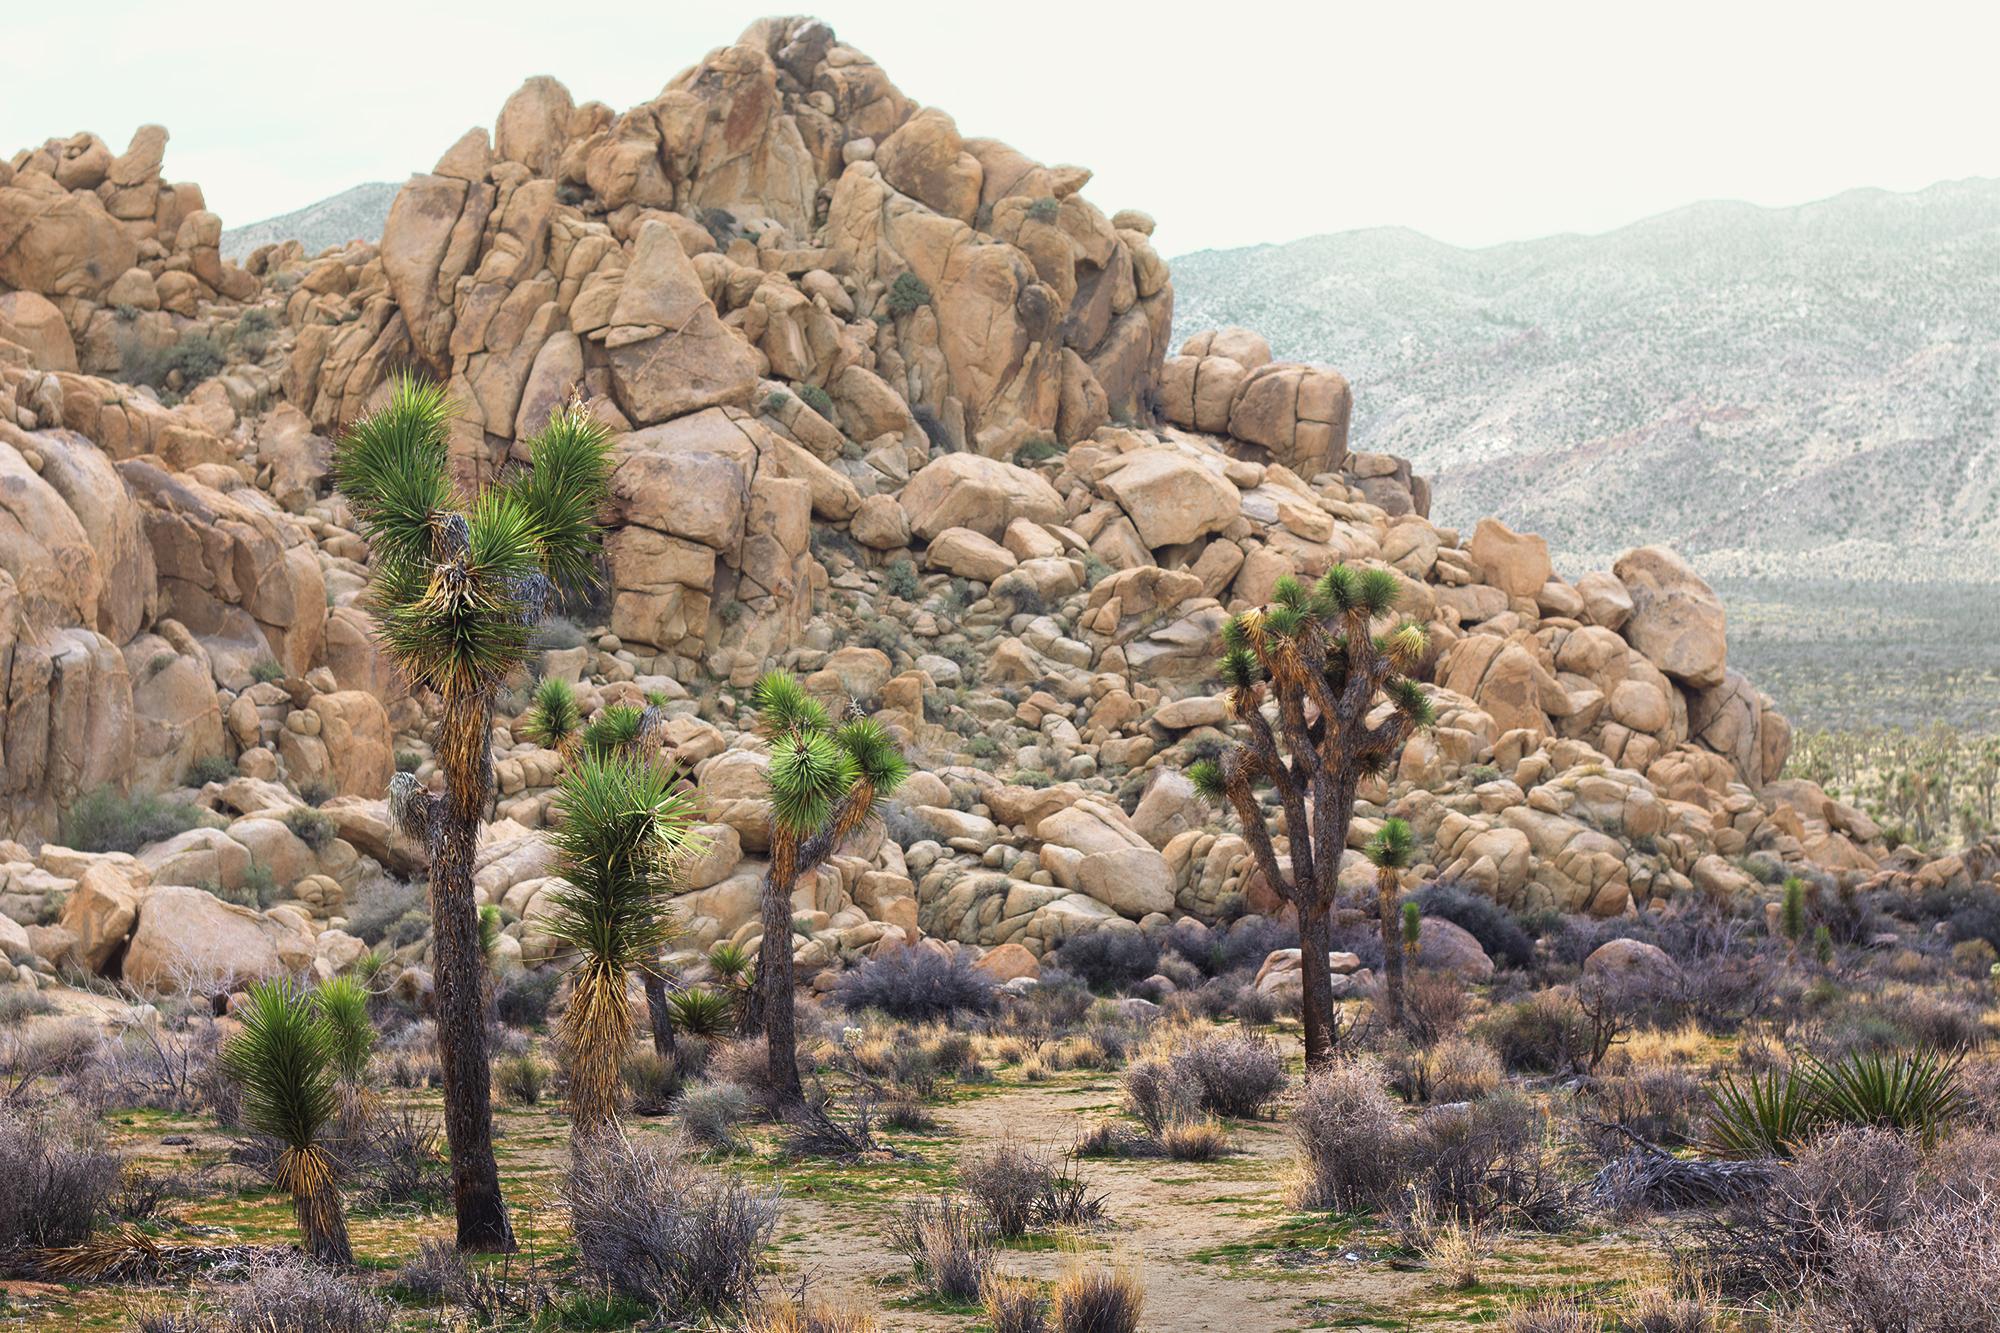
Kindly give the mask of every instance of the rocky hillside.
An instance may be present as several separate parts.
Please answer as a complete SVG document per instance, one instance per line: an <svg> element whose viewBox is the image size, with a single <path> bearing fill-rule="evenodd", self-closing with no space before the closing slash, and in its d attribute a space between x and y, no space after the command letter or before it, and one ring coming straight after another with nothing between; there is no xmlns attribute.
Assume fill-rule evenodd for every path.
<svg viewBox="0 0 2000 1333"><path fill-rule="evenodd" d="M1258 327L1282 354L1339 365L1360 385L1356 444L1408 456L1437 479L1442 517L1462 525L1488 513L1547 536L1565 568L1599 563L1635 541L1671 542L1711 576L2000 579L2000 181L1968 179L1905 195L1861 190L1793 209L1706 202L1599 236L1560 236L1470 252L1389 228L1317 237L1284 245L1198 253L1175 262L1180 336L1228 322Z"/></svg>
<svg viewBox="0 0 2000 1333"><path fill-rule="evenodd" d="M687 871L685 969L722 938L754 946L767 826L764 748L750 731L741 691L776 662L832 703L875 706L919 768L887 817L799 892L796 965L822 983L846 960L918 938L980 952L1014 976L1073 933L1280 910L1229 824L1195 799L1181 767L1217 744L1226 710L1209 686L1217 630L1231 611L1264 603L1279 577L1347 561L1395 569L1407 613L1429 624L1438 726L1363 794L1356 845L1390 812L1409 818L1424 846L1410 882L1448 875L1510 906L1610 915L1699 893L1754 902L1770 892L1747 869L1962 881L1981 863L1899 860L1864 816L1783 775L1790 726L1728 661L1722 602L1672 550L1642 546L1573 581L1556 574L1546 542L1489 520L1461 528L1430 521L1431 486L1394 454L1349 449L1350 385L1338 372L1275 359L1261 336L1236 327L1201 333L1169 356L1176 288L1143 212L1091 203L1087 169L1043 164L907 99L882 69L815 20L764 20L622 113L537 77L398 191L380 241L309 254L295 239L227 262L198 189L161 178L165 131L148 127L122 155L87 133L21 151L0 176L0 657L5 694L0 780L7 977L49 989L67 965L156 989L219 989L271 971L345 969L368 952L414 993L428 984L422 916L385 917L419 861L391 836L382 796L394 769L433 779L431 702L403 693L374 646L360 597L368 552L326 476L331 439L407 368L447 382L459 407L452 457L468 487L499 473L555 405L577 398L618 433L603 599L548 629L542 671L576 681L585 708L651 700L668 711L663 757L685 767L708 812L709 852ZM542 835L560 757L516 736L520 694L503 700L479 893L502 912L501 967L546 965L550 851Z"/></svg>
<svg viewBox="0 0 2000 1333"><path fill-rule="evenodd" d="M357 240L372 242L379 240L386 215L400 187L389 182L369 182L353 187L300 209L257 222L224 229L219 246L224 257L239 263L258 247L295 240L310 254Z"/></svg>

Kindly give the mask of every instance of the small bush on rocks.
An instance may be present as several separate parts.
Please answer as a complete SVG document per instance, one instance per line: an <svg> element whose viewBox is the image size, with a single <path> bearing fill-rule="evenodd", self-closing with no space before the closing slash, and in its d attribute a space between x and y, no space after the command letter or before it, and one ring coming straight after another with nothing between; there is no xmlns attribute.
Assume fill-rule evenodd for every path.
<svg viewBox="0 0 2000 1333"><path fill-rule="evenodd" d="M94 789L80 797L61 820L63 843L76 850L95 853L114 852L136 853L144 846L167 839L202 823L202 811L194 805L143 794L127 796L108 784Z"/></svg>
<svg viewBox="0 0 2000 1333"><path fill-rule="evenodd" d="M1160 960L1159 948L1150 938L1134 930L1109 930L1099 929L1071 937L1055 953L1055 963L1095 992L1108 992L1124 988L1158 972Z"/></svg>

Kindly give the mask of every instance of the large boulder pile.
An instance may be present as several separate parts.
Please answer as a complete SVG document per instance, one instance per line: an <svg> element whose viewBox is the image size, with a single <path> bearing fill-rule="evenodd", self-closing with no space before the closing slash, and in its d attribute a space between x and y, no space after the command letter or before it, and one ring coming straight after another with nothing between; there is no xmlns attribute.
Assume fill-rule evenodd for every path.
<svg viewBox="0 0 2000 1333"><path fill-rule="evenodd" d="M622 113L535 77L401 189L381 240L309 255L289 241L225 265L198 189L161 179L165 131L144 128L120 156L89 134L47 143L0 167L0 835L0 980L47 986L74 967L155 990L210 990L281 972L337 972L374 948L420 999L430 961L420 917L363 923L361 899L423 872L382 801L394 770L434 783L434 701L408 697L378 650L361 600L369 551L327 478L331 439L409 367L444 381L460 411L451 456L468 487L517 465L553 407L579 400L616 432L603 606L549 632L539 672L572 682L586 717L615 704L662 709L659 748L703 804L705 852L684 870L685 967L717 940L761 947L757 900L768 851L767 757L744 706L744 687L778 664L836 710L858 700L891 727L918 769L885 815L797 890L794 965L823 982L854 957L924 938L976 952L1012 981L1072 935L1285 911L1229 821L1197 799L1179 770L1226 739L1229 712L1210 684L1223 621L1337 562L1391 569L1432 646L1420 671L1440 720L1361 794L1353 850L1390 814L1410 820L1421 848L1408 885L1445 877L1510 907L1612 915L1693 895L1757 900L1778 871L1812 871L1854 884L1904 868L1867 817L1785 773L1790 726L1729 662L1722 603L1685 560L1653 547L1568 579L1539 538L1486 519L1468 534L1430 522L1429 485L1402 459L1347 449L1355 392L1336 369L1282 362L1248 329L1205 331L1168 356L1173 286L1145 213L1092 204L1084 168L1040 163L907 98L876 64L815 19L765 19ZM552 863L544 831L565 758L523 735L524 692L505 693L495 733L495 808L478 856L478 897L501 913L500 968L548 966ZM131 856L63 848L63 813L99 787L192 801L200 819ZM1445 922L1425 922L1426 950L1471 977L1492 965ZM1995 867L1969 854L1914 869L1922 886L1970 883ZM1374 872L1351 848L1340 883L1372 901ZM1267 966L1269 988L1296 984L1296 958Z"/></svg>

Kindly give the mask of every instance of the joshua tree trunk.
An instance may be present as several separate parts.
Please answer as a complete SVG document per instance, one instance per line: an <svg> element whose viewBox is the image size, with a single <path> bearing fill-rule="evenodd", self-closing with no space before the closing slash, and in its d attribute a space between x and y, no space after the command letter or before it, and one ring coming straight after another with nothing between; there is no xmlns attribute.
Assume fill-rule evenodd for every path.
<svg viewBox="0 0 2000 1333"><path fill-rule="evenodd" d="M668 1003L665 979L658 971L648 967L641 973L648 1010L653 1045L656 1055L671 1064L677 1064L676 1036Z"/></svg>
<svg viewBox="0 0 2000 1333"><path fill-rule="evenodd" d="M1404 1003L1404 953L1396 902L1399 885L1395 870L1384 868L1378 874L1378 907L1384 959L1383 993L1389 1022L1398 1032L1405 1028Z"/></svg>
<svg viewBox="0 0 2000 1333"><path fill-rule="evenodd" d="M278 1181L293 1193L295 1216L308 1252L326 1264L344 1267L353 1265L353 1257L341 1199L335 1179L332 1162L321 1148L314 1146L303 1149L287 1149L280 1157L276 1173Z"/></svg>
<svg viewBox="0 0 2000 1333"><path fill-rule="evenodd" d="M1320 903L1299 912L1301 948L1302 1013L1306 1062L1309 1068L1318 1068L1332 1059L1336 1040L1333 999L1328 958L1331 942L1329 906Z"/></svg>
<svg viewBox="0 0 2000 1333"><path fill-rule="evenodd" d="M782 1108L803 1105L804 1096L797 1065L792 947L792 893L797 877L797 844L792 836L780 830L773 836L770 866L764 881L761 908L763 935L758 954L757 1000L767 1044L769 1085Z"/></svg>
<svg viewBox="0 0 2000 1333"><path fill-rule="evenodd" d="M484 694L446 700L437 757L446 777L446 791L434 807L430 841L430 893L435 956L435 1004L459 1248L477 1251L512 1251L515 1242L500 1190L492 1142L490 1069L486 1041L483 956L480 948L473 882L473 861L486 795L492 781L490 752L491 702Z"/></svg>

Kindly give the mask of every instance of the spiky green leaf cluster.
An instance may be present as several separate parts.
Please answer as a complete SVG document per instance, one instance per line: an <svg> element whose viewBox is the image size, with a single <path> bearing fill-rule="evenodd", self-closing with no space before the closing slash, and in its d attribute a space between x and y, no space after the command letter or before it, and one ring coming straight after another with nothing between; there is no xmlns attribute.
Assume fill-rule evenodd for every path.
<svg viewBox="0 0 2000 1333"><path fill-rule="evenodd" d="M598 515L608 491L612 467L610 430L576 402L553 412L543 429L529 440L529 468L510 477L500 488L525 517L542 555L543 572L564 589L584 589L596 578L595 562L601 541Z"/></svg>
<svg viewBox="0 0 2000 1333"><path fill-rule="evenodd" d="M837 802L844 797L857 780L858 772L852 755L824 730L804 730L783 734L772 743L768 773L773 822L802 837L826 825Z"/></svg>
<svg viewBox="0 0 2000 1333"><path fill-rule="evenodd" d="M377 1035L368 1011L368 992L354 977L335 977L323 983L312 992L312 1000L317 1013L327 1026L331 1042L331 1053L339 1078L350 1083L358 1083L363 1077Z"/></svg>
<svg viewBox="0 0 2000 1333"><path fill-rule="evenodd" d="M1184 772L1198 795L1207 800L1218 801L1226 797L1226 785L1221 765L1213 759L1202 759L1189 766Z"/></svg>
<svg viewBox="0 0 2000 1333"><path fill-rule="evenodd" d="M853 717L836 726L825 708L787 671L771 671L757 681L752 697L760 731L770 739L771 757L768 773L774 824L797 836L805 837L827 825L839 804L861 785L866 785L872 804L893 792L909 776L909 764L888 732L872 718Z"/></svg>
<svg viewBox="0 0 2000 1333"><path fill-rule="evenodd" d="M1384 690L1391 702L1409 721L1413 729L1426 730L1435 725L1435 710L1431 698L1419 683L1406 677L1396 677L1385 683Z"/></svg>
<svg viewBox="0 0 2000 1333"><path fill-rule="evenodd" d="M669 901L677 866L698 844L696 803L678 788L678 775L629 755L584 756L565 773L553 804L558 823L551 837L563 882L549 892L550 909L541 926L554 939L615 970L638 967L652 960L674 933Z"/></svg>
<svg viewBox="0 0 2000 1333"><path fill-rule="evenodd" d="M383 648L416 686L449 697L487 692L526 659L532 625L542 614L552 579L582 588L592 580L600 533L595 518L605 499L609 475L608 433L577 410L560 411L527 445L535 466L464 503L451 480L448 439L452 408L443 388L404 376L395 382L388 405L351 426L335 452L334 475L374 556L369 598Z"/></svg>
<svg viewBox="0 0 2000 1333"><path fill-rule="evenodd" d="M519 729L521 737L546 748L559 749L574 736L581 722L581 714L574 688L564 679L550 675L537 684L528 709Z"/></svg>
<svg viewBox="0 0 2000 1333"><path fill-rule="evenodd" d="M584 757L602 762L628 749L638 737L642 728L644 716L642 710L632 705L610 705L600 709L582 731L579 741L579 752Z"/></svg>
<svg viewBox="0 0 2000 1333"><path fill-rule="evenodd" d="M1410 826L1401 818L1391 817L1385 820L1366 846L1365 856L1380 869L1397 870L1406 868L1412 863L1415 852L1415 840Z"/></svg>
<svg viewBox="0 0 2000 1333"><path fill-rule="evenodd" d="M719 1038L729 1035L735 1027L735 1004L733 996L701 987L692 987L672 993L667 999L674 1026L679 1031L691 1036L706 1038Z"/></svg>
<svg viewBox="0 0 2000 1333"><path fill-rule="evenodd" d="M242 1028L224 1044L221 1060L224 1071L241 1086L244 1123L296 1150L311 1148L337 1111L335 1035L306 992L286 980L255 984L236 1014Z"/></svg>

